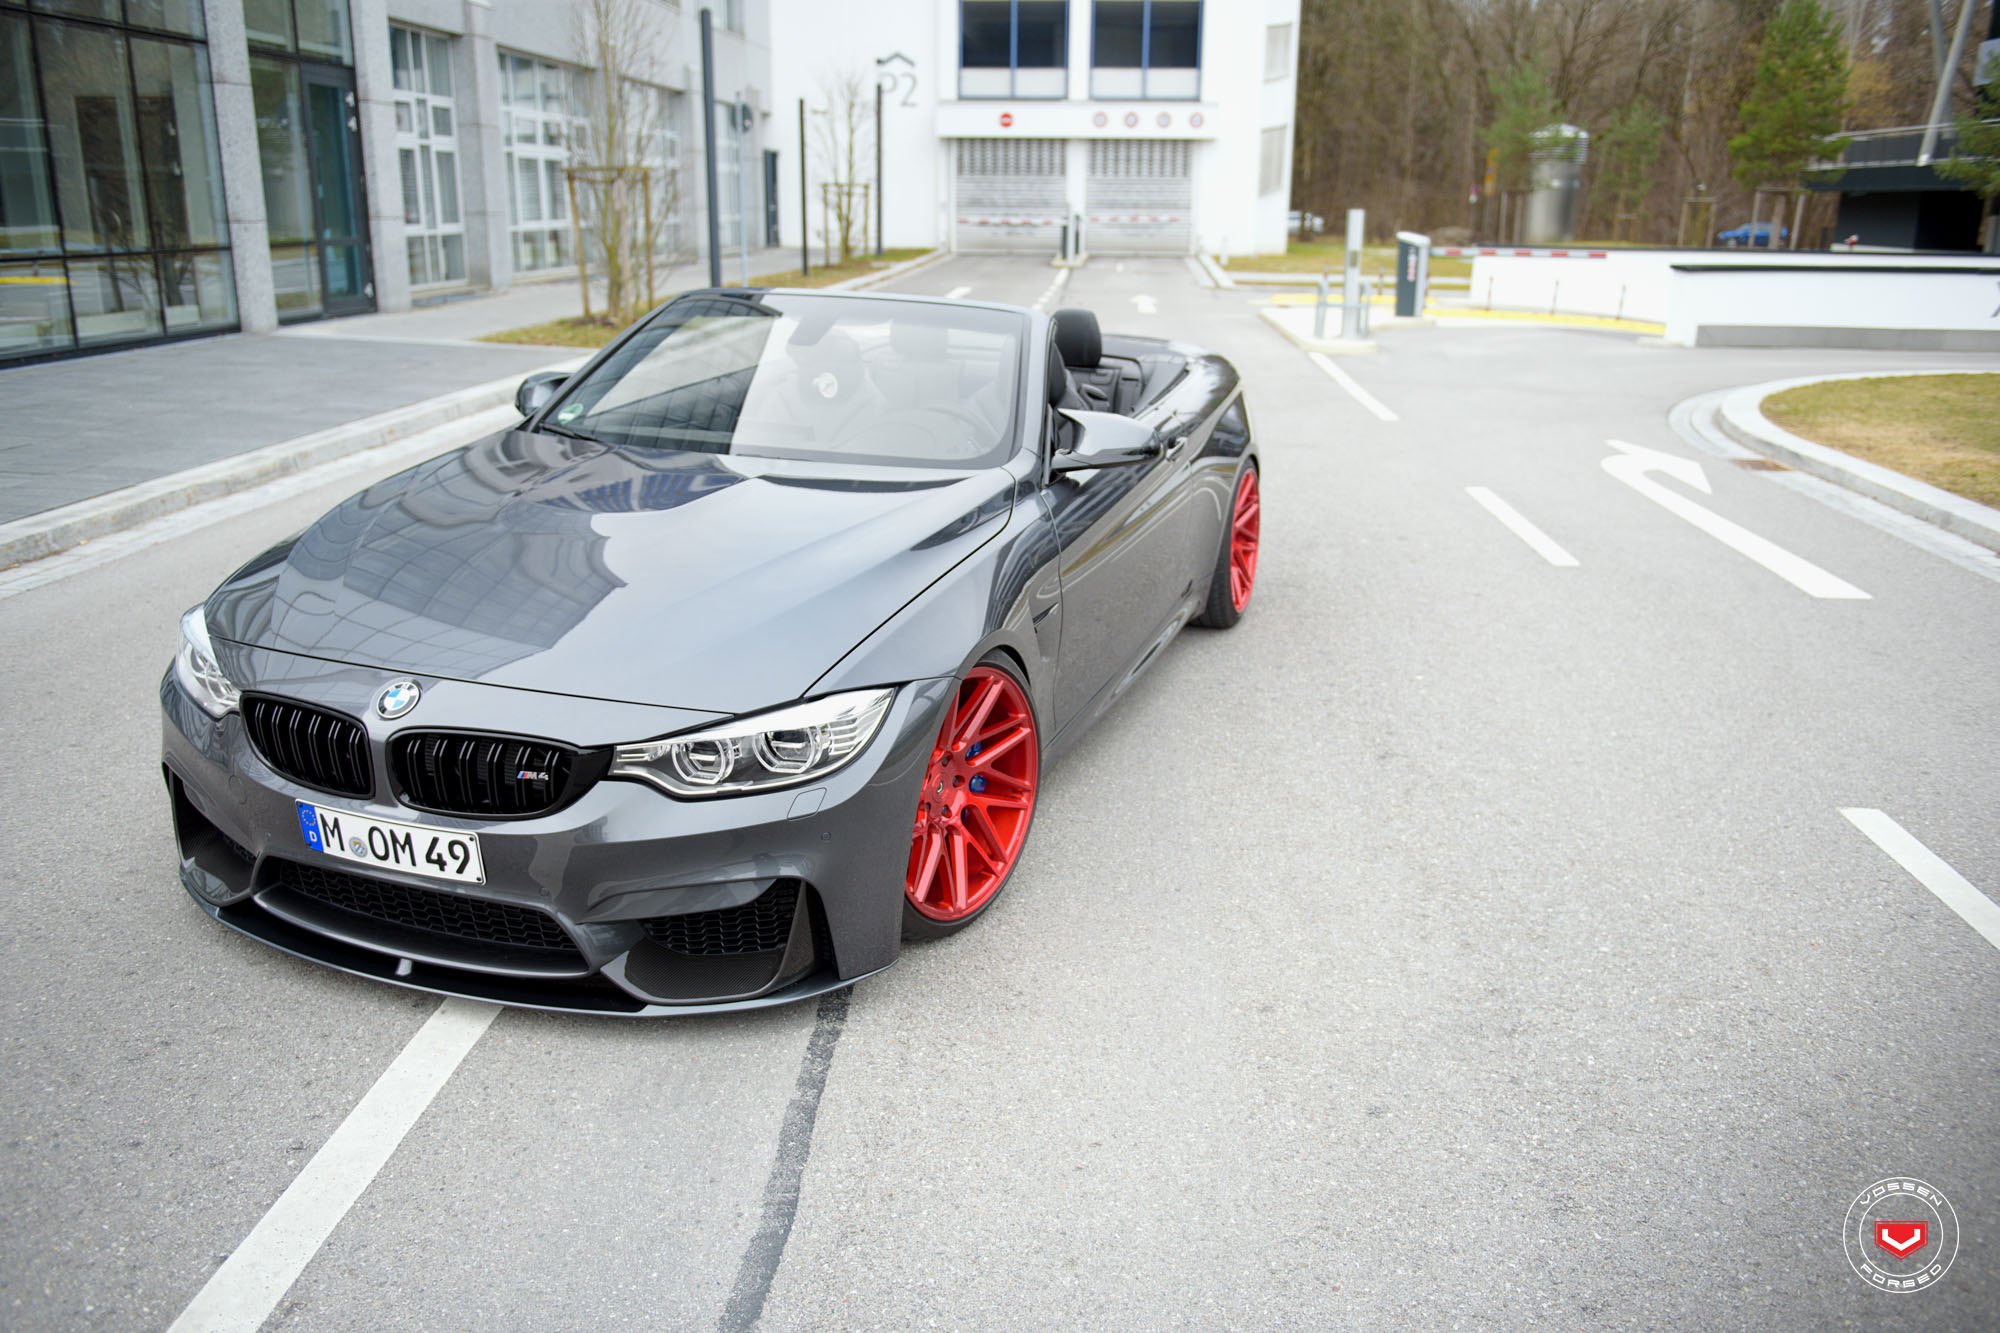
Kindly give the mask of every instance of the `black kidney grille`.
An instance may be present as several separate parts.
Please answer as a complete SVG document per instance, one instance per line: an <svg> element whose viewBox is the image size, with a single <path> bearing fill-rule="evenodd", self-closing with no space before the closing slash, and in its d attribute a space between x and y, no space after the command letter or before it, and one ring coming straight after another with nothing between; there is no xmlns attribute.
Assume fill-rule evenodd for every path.
<svg viewBox="0 0 2000 1333"><path fill-rule="evenodd" d="M543 741L446 733L415 732L398 735L391 743L392 766L401 799L415 807L439 812L475 816L518 817L546 813L581 793L571 790L577 771L577 751Z"/></svg>
<svg viewBox="0 0 2000 1333"><path fill-rule="evenodd" d="M279 861L276 886L330 907L373 920L450 937L576 956L575 943L551 915L531 908L382 881L315 866Z"/></svg>
<svg viewBox="0 0 2000 1333"><path fill-rule="evenodd" d="M362 797L372 794L373 784L365 733L359 722L344 715L277 698L245 694L242 709L250 739L261 757L275 770L300 783L337 794Z"/></svg>
<svg viewBox="0 0 2000 1333"><path fill-rule="evenodd" d="M643 927L649 938L674 952L696 956L727 956L771 952L784 948L788 941L798 897L798 881L779 880L756 899L740 906L644 920Z"/></svg>

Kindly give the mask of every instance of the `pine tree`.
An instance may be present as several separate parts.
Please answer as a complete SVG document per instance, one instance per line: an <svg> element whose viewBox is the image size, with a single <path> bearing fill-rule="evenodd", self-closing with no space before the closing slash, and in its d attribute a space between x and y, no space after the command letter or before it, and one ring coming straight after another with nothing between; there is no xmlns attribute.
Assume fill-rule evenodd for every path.
<svg viewBox="0 0 2000 1333"><path fill-rule="evenodd" d="M1611 205L1613 238L1623 234L1623 222L1645 199L1654 182L1654 169L1661 152L1665 119L1651 106L1634 102L1616 111L1597 139L1597 184Z"/></svg>
<svg viewBox="0 0 2000 1333"><path fill-rule="evenodd" d="M1518 196L1531 188L1533 155L1537 146L1537 134L1558 117L1555 99L1539 66L1524 63L1491 78L1488 86L1494 102L1494 114L1482 133L1485 143L1494 152L1496 183L1502 194L1502 236L1508 233L1506 214L1509 196Z"/></svg>
<svg viewBox="0 0 2000 1333"><path fill-rule="evenodd" d="M1845 116L1849 66L1839 25L1816 0L1787 0L1766 25L1760 44L1751 91L1740 107L1741 132L1728 141L1733 176L1744 186L1793 187L1812 161L1833 157L1845 143L1837 134Z"/></svg>

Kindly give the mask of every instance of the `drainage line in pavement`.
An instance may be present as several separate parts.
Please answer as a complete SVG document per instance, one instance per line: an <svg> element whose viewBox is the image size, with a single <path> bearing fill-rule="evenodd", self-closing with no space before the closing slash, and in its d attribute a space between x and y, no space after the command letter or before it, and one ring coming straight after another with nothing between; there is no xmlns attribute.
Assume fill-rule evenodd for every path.
<svg viewBox="0 0 2000 1333"><path fill-rule="evenodd" d="M756 1327L786 1248L795 1217L803 1174L808 1160L818 1109L835 1049L849 1011L849 992L844 989L827 993L819 1000L815 1024L804 1055L794 1094L781 1127L777 1153L767 1180L758 1228L744 1254L732 1292L718 1324L723 1333L736 1333Z"/></svg>

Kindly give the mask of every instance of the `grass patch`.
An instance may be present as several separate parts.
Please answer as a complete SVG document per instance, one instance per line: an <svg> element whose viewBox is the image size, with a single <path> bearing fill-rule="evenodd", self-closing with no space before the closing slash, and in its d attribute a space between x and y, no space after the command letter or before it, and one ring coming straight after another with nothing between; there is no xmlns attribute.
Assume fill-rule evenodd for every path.
<svg viewBox="0 0 2000 1333"><path fill-rule="evenodd" d="M1770 420L1795 434L1894 470L1988 506L2000 507L2000 374L1903 376L1826 382L1787 390L1766 398L1761 409Z"/></svg>
<svg viewBox="0 0 2000 1333"><path fill-rule="evenodd" d="M931 252L928 248L890 248L879 258L872 256L857 256L843 263L826 266L815 262L810 277L795 268L758 277L755 281L759 286L780 287L819 287L865 275L887 265L917 258Z"/></svg>
<svg viewBox="0 0 2000 1333"><path fill-rule="evenodd" d="M1338 278L1344 270L1345 248L1343 240L1295 241L1281 254L1232 256L1225 269L1249 272L1299 273L1317 274L1325 271ZM1362 271L1367 277L1394 279L1397 248L1393 245L1367 245L1362 250ZM1429 269L1433 277L1470 277L1471 259L1433 255Z"/></svg>
<svg viewBox="0 0 2000 1333"><path fill-rule="evenodd" d="M569 317L484 335L478 340L496 343L591 349L603 347L646 313L650 307L639 307L619 315L594 314L591 318ZM821 287L873 272L882 267L931 253L927 248L888 249L883 257L859 256L843 264L815 266L809 278L796 269L755 277L754 284L761 287ZM724 263L725 277L729 274L729 263Z"/></svg>
<svg viewBox="0 0 2000 1333"><path fill-rule="evenodd" d="M569 317L483 335L478 340L494 343L592 349L603 347L647 311L641 307L621 317L595 315L591 318Z"/></svg>

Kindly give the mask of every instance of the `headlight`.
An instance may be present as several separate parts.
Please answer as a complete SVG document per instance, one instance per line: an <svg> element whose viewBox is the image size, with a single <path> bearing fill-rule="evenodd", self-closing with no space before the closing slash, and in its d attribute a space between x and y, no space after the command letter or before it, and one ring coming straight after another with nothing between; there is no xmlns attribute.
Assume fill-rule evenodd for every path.
<svg viewBox="0 0 2000 1333"><path fill-rule="evenodd" d="M834 695L674 737L617 747L609 776L638 778L679 797L705 797L775 789L826 777L846 765L873 738L895 693L885 688Z"/></svg>
<svg viewBox="0 0 2000 1333"><path fill-rule="evenodd" d="M182 688L211 716L219 718L238 707L241 691L224 674L218 664L206 629L204 607L198 605L185 613L181 620L181 642L174 661L175 674Z"/></svg>

